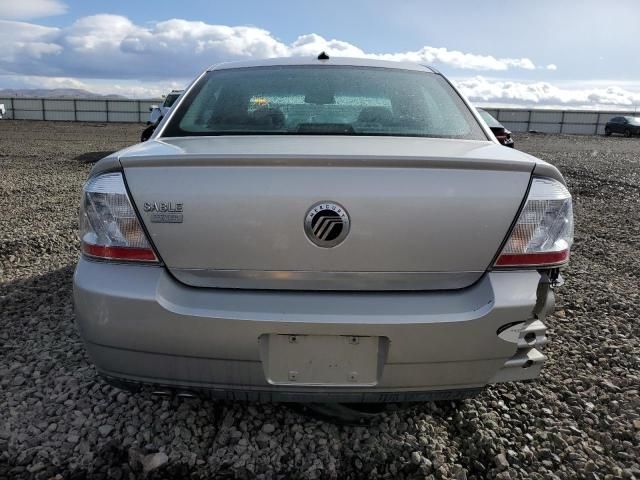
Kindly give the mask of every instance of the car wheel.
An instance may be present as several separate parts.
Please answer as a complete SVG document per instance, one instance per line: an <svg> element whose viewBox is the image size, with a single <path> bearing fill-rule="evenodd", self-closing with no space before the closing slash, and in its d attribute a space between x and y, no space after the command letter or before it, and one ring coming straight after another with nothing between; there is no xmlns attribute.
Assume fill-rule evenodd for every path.
<svg viewBox="0 0 640 480"><path fill-rule="evenodd" d="M607 126L605 129L605 136L611 136L612 132Z"/></svg>
<svg viewBox="0 0 640 480"><path fill-rule="evenodd" d="M625 129L624 133L625 137L631 137L631 130L629 129Z"/></svg>

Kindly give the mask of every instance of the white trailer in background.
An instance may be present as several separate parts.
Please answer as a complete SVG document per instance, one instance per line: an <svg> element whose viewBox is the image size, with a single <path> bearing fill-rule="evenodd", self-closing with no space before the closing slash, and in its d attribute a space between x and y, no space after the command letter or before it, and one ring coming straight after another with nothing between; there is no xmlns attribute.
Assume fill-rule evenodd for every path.
<svg viewBox="0 0 640 480"><path fill-rule="evenodd" d="M4 104L0 104L0 119L2 119L6 112Z"/></svg>

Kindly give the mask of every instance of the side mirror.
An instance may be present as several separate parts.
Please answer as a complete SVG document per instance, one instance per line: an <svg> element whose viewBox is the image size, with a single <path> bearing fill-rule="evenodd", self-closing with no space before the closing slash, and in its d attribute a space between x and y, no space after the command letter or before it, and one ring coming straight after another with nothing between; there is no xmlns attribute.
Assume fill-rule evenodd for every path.
<svg viewBox="0 0 640 480"><path fill-rule="evenodd" d="M160 116L157 121L153 124L146 127L142 133L141 136L141 142L144 142L148 140L153 134L155 130L162 120L164 116Z"/></svg>
<svg viewBox="0 0 640 480"><path fill-rule="evenodd" d="M153 124L144 129L144 130L141 135L140 141L142 142L146 142L153 134L156 128L157 124Z"/></svg>
<svg viewBox="0 0 640 480"><path fill-rule="evenodd" d="M502 127L490 127L490 129L494 135L494 136L503 135L504 135L504 128Z"/></svg>

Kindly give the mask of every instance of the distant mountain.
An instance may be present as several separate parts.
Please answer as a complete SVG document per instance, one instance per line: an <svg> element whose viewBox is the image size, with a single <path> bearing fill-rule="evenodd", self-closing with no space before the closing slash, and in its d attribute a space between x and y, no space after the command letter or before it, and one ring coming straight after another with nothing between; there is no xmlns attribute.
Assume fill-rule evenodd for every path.
<svg viewBox="0 0 640 480"><path fill-rule="evenodd" d="M0 89L0 97L22 97L53 98L88 98L117 99L124 99L128 98L121 95L101 95L81 89L67 88L58 88L56 89Z"/></svg>

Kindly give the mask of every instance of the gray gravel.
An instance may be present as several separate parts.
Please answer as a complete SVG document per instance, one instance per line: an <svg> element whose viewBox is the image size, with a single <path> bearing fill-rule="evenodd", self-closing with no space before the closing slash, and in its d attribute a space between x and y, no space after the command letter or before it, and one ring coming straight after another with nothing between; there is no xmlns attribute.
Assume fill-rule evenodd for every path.
<svg viewBox="0 0 640 480"><path fill-rule="evenodd" d="M89 169L87 161L136 141L141 126L5 121L0 121L0 478L74 479L89 478L310 478L593 479L640 478L640 375L639 371L640 261L640 139L565 136L517 135L517 146L557 164L565 173L575 199L576 248L554 316L549 321L548 363L539 382L488 387L478 398L457 403L425 403L385 413L364 426L339 425L304 415L284 405L252 404L155 397L145 390L135 396L102 383L88 360L75 329L71 297L71 277L78 253L76 214L81 185Z"/></svg>

